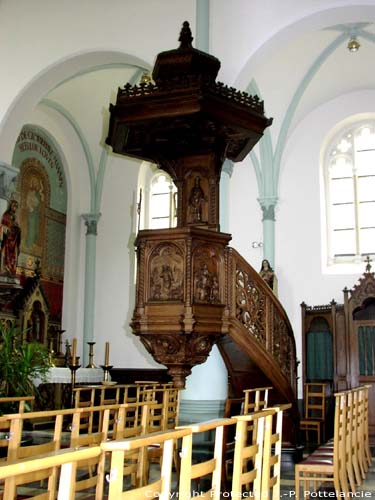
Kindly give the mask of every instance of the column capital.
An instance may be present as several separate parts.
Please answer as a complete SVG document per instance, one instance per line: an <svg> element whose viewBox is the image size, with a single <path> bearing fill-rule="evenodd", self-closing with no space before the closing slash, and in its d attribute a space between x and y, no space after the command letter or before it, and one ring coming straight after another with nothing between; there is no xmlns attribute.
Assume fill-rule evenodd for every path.
<svg viewBox="0 0 375 500"><path fill-rule="evenodd" d="M279 198L275 197L262 197L257 199L261 207L263 214L263 221L267 220L274 221L275 221L275 208L277 204Z"/></svg>
<svg viewBox="0 0 375 500"><path fill-rule="evenodd" d="M81 216L84 221L85 224L87 229L86 235L97 235L97 224L101 216L101 213L88 213L86 214L82 214Z"/></svg>

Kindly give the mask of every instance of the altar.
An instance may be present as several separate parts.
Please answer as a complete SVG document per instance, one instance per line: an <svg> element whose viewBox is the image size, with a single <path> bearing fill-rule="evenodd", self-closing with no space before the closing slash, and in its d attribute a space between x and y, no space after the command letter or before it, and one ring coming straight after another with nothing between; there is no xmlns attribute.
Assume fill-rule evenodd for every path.
<svg viewBox="0 0 375 500"><path fill-rule="evenodd" d="M70 407L71 397L71 370L66 367L51 367L46 374L45 379L38 378L34 379L34 383L38 390L37 399L37 408L45 410L66 408ZM76 372L75 384L99 384L103 381L104 375L102 368L79 368Z"/></svg>
<svg viewBox="0 0 375 500"><path fill-rule="evenodd" d="M66 367L51 367L47 373L44 380L38 378L34 380L35 385L38 386L42 383L51 383L55 384L62 383L71 383L71 370ZM103 379L104 375L104 371L100 368L79 368L76 372L76 384L91 384L100 383Z"/></svg>

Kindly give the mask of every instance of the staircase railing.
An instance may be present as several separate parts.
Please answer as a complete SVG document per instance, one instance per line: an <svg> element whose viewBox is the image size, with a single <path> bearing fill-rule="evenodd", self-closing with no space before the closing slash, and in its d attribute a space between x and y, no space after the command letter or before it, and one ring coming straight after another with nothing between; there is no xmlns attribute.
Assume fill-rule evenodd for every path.
<svg viewBox="0 0 375 500"><path fill-rule="evenodd" d="M258 354L254 352L258 364L266 367L269 375L280 378L280 372L289 386L284 392L289 392L289 396L296 397L297 389L297 369L295 341L291 325L284 309L279 301L270 288L260 276L238 252L229 246L226 251L227 265L227 287L228 293L227 302L229 310L228 318L230 331L236 331L237 339L245 346L247 342L251 342L252 346L260 347ZM240 330L242 339L237 337Z"/></svg>

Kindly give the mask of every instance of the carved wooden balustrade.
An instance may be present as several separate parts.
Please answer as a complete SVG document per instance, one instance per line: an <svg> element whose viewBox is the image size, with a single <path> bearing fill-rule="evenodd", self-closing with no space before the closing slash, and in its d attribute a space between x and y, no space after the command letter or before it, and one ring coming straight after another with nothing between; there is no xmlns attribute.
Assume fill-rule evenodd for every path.
<svg viewBox="0 0 375 500"><path fill-rule="evenodd" d="M191 227L173 229L140 231L137 239L138 257L137 288L136 304L132 324L133 330L156 360L168 367L176 385L182 388L192 366L205 362L213 345L226 334L241 348L241 352L255 364L269 381L274 385L288 402L296 397L296 349L292 329L284 309L270 288L254 269L233 249L228 247L229 235L200 228ZM225 346L228 340L221 339L219 346L229 367L235 362L232 353L226 356ZM243 384L247 387L254 382L244 379ZM229 372L236 372L235 366Z"/></svg>
<svg viewBox="0 0 375 500"><path fill-rule="evenodd" d="M262 372L265 376L286 400L291 401L296 398L297 390L297 371L295 339L289 320L281 304L273 292L261 277L237 251L232 248L227 248L227 288L228 296L227 300L229 327L229 333L231 338ZM218 344L223 355L233 380L236 369L233 358L226 350L225 345L229 341L224 339ZM250 385L245 376L243 382L232 380L233 384L237 386L237 393Z"/></svg>

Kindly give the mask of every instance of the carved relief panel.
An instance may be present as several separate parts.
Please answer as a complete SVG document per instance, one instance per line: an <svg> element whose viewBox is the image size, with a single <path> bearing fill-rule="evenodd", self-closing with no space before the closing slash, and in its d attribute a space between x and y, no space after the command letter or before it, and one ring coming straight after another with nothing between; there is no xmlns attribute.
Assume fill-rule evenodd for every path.
<svg viewBox="0 0 375 500"><path fill-rule="evenodd" d="M149 269L149 300L154 301L183 301L183 296L184 266L184 261L181 250L174 244L163 243L154 249L150 258Z"/></svg>
<svg viewBox="0 0 375 500"><path fill-rule="evenodd" d="M204 245L197 247L193 255L193 278L194 282L193 297L195 303L216 304L221 303L220 280L219 272L221 259L218 249L213 246Z"/></svg>

